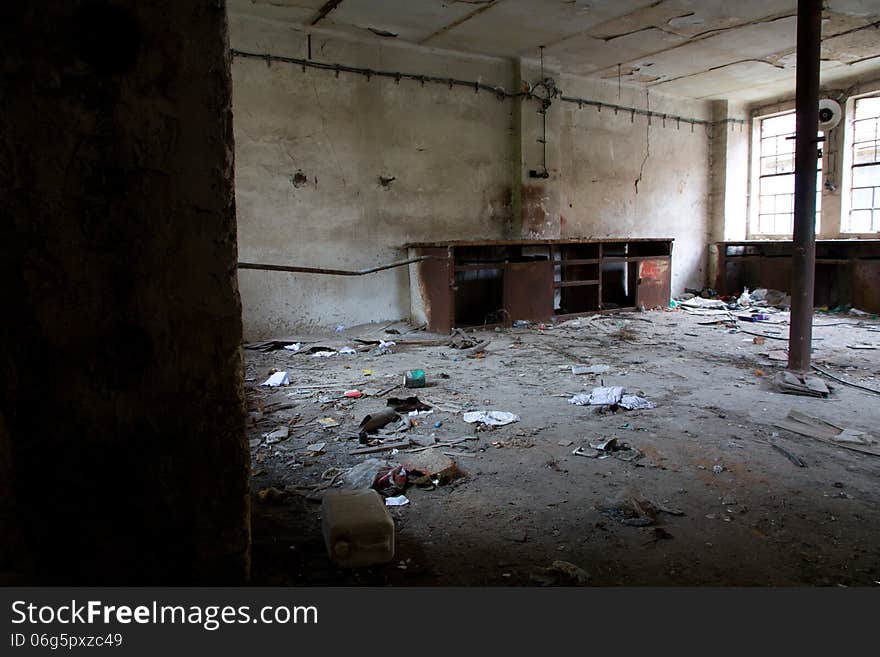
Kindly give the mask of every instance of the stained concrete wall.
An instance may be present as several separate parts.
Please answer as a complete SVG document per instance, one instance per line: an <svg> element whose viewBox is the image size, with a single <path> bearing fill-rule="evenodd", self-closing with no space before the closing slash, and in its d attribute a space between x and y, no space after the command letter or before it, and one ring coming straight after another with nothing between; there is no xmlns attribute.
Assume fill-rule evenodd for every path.
<svg viewBox="0 0 880 657"><path fill-rule="evenodd" d="M149 3L57 1L1 4L0 75L0 198L0 278L6 286L0 356L0 582L28 584L139 584L240 583L247 577L249 549L248 458L244 432L240 345L242 333L237 286L229 64L223 3L158 0Z"/></svg>
<svg viewBox="0 0 880 657"><path fill-rule="evenodd" d="M236 150L236 188L239 223L239 248L241 261L359 270L399 259L407 242L447 239L500 239L511 231L512 103L472 89L381 78L326 71L236 57L233 66ZM250 271L240 272L246 337L253 338L304 329L407 317L410 298L406 267L358 278ZM435 54L424 49L379 43L367 44L316 35L312 39L313 59L362 67L477 80L511 86L513 67L504 60ZM235 49L292 57L307 57L307 35L288 27L232 15L231 36ZM394 179L384 186L379 177Z"/></svg>
<svg viewBox="0 0 880 657"><path fill-rule="evenodd" d="M672 293L680 293L685 287L700 288L705 284L707 261L705 247L710 229L709 210L709 157L710 133L705 126L677 125L675 121L652 118L622 112L585 106L580 110L576 104L560 103L559 161L560 209L560 236L565 237L670 237L675 239L672 268ZM711 119L711 107L705 102L676 99L631 88L621 87L619 99L617 84L606 84L562 74L559 83L566 95L586 98L704 120Z"/></svg>
<svg viewBox="0 0 880 657"><path fill-rule="evenodd" d="M491 93L342 73L236 56L233 66L240 257L245 262L357 269L398 259L406 242L461 239L584 237L674 237L673 292L705 284L706 244L709 233L709 131L704 127L648 125L645 117L618 116L554 100L547 111L547 179L530 178L528 171L541 169L542 132L538 101L518 98L499 101ZM357 278L345 278L244 270L240 274L246 339L408 316L410 296L406 269ZM514 91L541 78L537 63L468 56L380 40L364 43L314 30L310 57L325 63L479 80ZM235 49L295 58L308 58L308 34L290 25L233 13L230 29ZM565 93L644 108L644 93L624 86L618 99L617 84L569 76L547 61L546 72ZM702 119L711 118L709 103L677 100L651 94L651 109ZM395 179L384 187L379 176Z"/></svg>

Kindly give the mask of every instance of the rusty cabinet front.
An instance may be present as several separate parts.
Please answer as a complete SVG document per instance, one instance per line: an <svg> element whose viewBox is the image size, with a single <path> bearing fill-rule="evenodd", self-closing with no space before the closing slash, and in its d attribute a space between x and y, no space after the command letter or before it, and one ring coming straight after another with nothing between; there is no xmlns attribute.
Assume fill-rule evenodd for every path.
<svg viewBox="0 0 880 657"><path fill-rule="evenodd" d="M667 258L641 260L638 264L636 306L649 309L668 306L670 301L670 289L671 285L669 267L670 262Z"/></svg>
<svg viewBox="0 0 880 657"><path fill-rule="evenodd" d="M554 267L550 260L543 261L510 263L505 266L503 281L503 297L504 309L510 321L525 320L540 322L550 321L554 314Z"/></svg>
<svg viewBox="0 0 880 657"><path fill-rule="evenodd" d="M432 242L407 245L411 256L427 256L432 259L418 263L411 271L412 316L415 321L424 322L431 332L448 333L451 328L510 324L518 320L540 322L592 312L639 307L665 307L669 304L672 240L664 238L614 239L585 239Z"/></svg>

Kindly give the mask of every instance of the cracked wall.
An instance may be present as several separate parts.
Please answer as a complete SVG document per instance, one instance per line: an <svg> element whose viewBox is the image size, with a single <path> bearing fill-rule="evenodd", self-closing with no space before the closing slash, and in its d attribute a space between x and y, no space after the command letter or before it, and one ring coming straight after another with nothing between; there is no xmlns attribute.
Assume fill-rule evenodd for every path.
<svg viewBox="0 0 880 657"><path fill-rule="evenodd" d="M673 291L702 286L706 277L705 246L708 229L708 135L705 126L661 126L661 119L634 118L554 100L547 110L546 178L541 177L543 151L540 103L533 99L500 101L491 94L466 89L341 73L252 58L236 58L233 64L240 252L242 261L358 269L398 259L403 243L471 239L586 237L674 237ZM246 338L251 339L321 328L406 317L409 313L409 281L405 268L357 278L256 271L240 271ZM532 62L468 57L397 45L371 44L312 35L312 57L318 61L477 80L515 90L540 79L540 68ZM239 50L290 57L306 57L307 35L289 26L239 16L233 21L232 43ZM627 86L617 99L617 84L567 76L549 63L546 71L566 93L644 108L644 92ZM651 93L651 109L702 119L709 118L709 103L677 100Z"/></svg>
<svg viewBox="0 0 880 657"><path fill-rule="evenodd" d="M672 293L677 294L686 287L701 288L707 279L706 244L709 229L709 158L710 134L705 125L692 126L657 117L631 116L629 112L584 106L581 110L575 103L561 103L559 180L561 237L643 237L674 238L672 270ZM705 120L712 118L709 103L669 98L624 86L619 100L617 85L562 75L560 83L566 94Z"/></svg>

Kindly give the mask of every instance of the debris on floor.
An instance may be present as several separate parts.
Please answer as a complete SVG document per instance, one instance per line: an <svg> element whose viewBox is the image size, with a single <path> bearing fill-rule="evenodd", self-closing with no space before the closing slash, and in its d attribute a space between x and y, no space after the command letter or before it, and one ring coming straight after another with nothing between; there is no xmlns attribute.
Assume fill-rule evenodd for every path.
<svg viewBox="0 0 880 657"><path fill-rule="evenodd" d="M455 328L452 332L447 345L454 349L469 349L474 347L481 343L481 341L472 336L470 336L461 329Z"/></svg>
<svg viewBox="0 0 880 657"><path fill-rule="evenodd" d="M289 435L289 428L285 426L278 428L274 431L263 434L263 437L269 445L281 442L287 439Z"/></svg>
<svg viewBox="0 0 880 657"><path fill-rule="evenodd" d="M454 460L437 449L429 449L415 453L407 454L401 459L404 465L411 471L429 477L434 484L445 484L464 475Z"/></svg>
<svg viewBox="0 0 880 657"><path fill-rule="evenodd" d="M322 532L328 556L338 566L344 568L355 568L387 563L393 559L395 550L395 531L394 522L386 508L385 503L379 494L372 490L357 490L353 491L328 491L322 499Z"/></svg>
<svg viewBox="0 0 880 657"><path fill-rule="evenodd" d="M620 402L624 392L624 387L613 386L611 387L600 387L594 388L590 394L578 394L569 399L569 403L577 405L607 405L611 406L616 405Z"/></svg>
<svg viewBox="0 0 880 657"><path fill-rule="evenodd" d="M404 440L402 441L373 445L356 449L350 452L351 455L356 455L376 453L386 451L392 451L396 449L403 449L408 448L411 444L411 440Z"/></svg>
<svg viewBox="0 0 880 657"><path fill-rule="evenodd" d="M876 443L875 439L866 433L838 426L819 418L808 415L792 409L786 418L775 421L775 426L805 436L839 445L843 447L852 448L856 445L867 447L871 447ZM866 453L875 453L873 448Z"/></svg>
<svg viewBox="0 0 880 657"><path fill-rule="evenodd" d="M283 372L279 371L274 373L265 381L260 385L268 387L276 387L284 385L289 385L290 381L288 372Z"/></svg>
<svg viewBox="0 0 880 657"><path fill-rule="evenodd" d="M781 392L788 394L794 394L815 397L828 397L830 392L825 382L820 378L807 374L802 375L793 373L788 371L780 371L774 376L773 381L774 386Z"/></svg>
<svg viewBox="0 0 880 657"><path fill-rule="evenodd" d="M718 299L708 299L700 297L693 297L693 298L679 301L677 305L683 310L691 314L710 315L716 314L727 315L729 314L728 304Z"/></svg>
<svg viewBox="0 0 880 657"><path fill-rule="evenodd" d="M799 467L806 467L806 463L799 457L788 450L784 448L775 442L771 442L771 448L779 452L795 465Z"/></svg>
<svg viewBox="0 0 880 657"><path fill-rule="evenodd" d="M626 410L638 410L651 409L655 408L655 404L651 401L639 396L628 394L624 394L619 401L618 406Z"/></svg>
<svg viewBox="0 0 880 657"><path fill-rule="evenodd" d="M424 388L426 385L426 377L425 372L421 369L405 371L404 378L404 384L406 388Z"/></svg>
<svg viewBox="0 0 880 657"><path fill-rule="evenodd" d="M391 467L386 461L374 458L369 458L347 470L343 477L344 487L351 489L371 489L382 472L390 469Z"/></svg>
<svg viewBox="0 0 880 657"><path fill-rule="evenodd" d="M417 396L412 396L404 399L394 398L394 397L387 399L387 406L391 408L397 413L401 413L413 411L427 411L432 410L431 406L422 402Z"/></svg>
<svg viewBox="0 0 880 657"><path fill-rule="evenodd" d="M646 526L655 524L658 514L663 513L678 516L685 515L682 511L668 507L662 504L643 497L636 493L627 493L616 499L607 501L605 505L595 507L601 512L617 520L622 524L630 526Z"/></svg>
<svg viewBox="0 0 880 657"><path fill-rule="evenodd" d="M520 416L509 412L501 411L472 411L463 413L463 421L470 424L477 423L489 426L499 427L520 421Z"/></svg>
<svg viewBox="0 0 880 657"><path fill-rule="evenodd" d="M380 340L378 344L374 349L370 351L370 355L375 356L382 356L393 353L392 348L396 346L396 343L393 341L388 341Z"/></svg>
<svg viewBox="0 0 880 657"><path fill-rule="evenodd" d="M758 288L751 292L750 296L750 303L754 306L772 307L781 310L788 310L791 304L791 297L783 291L763 288Z"/></svg>
<svg viewBox="0 0 880 657"><path fill-rule="evenodd" d="M578 586L587 586L591 576L581 568L569 562L560 560L552 561L550 566L537 573L531 575L530 578L543 586L563 586L567 587Z"/></svg>
<svg viewBox="0 0 880 657"><path fill-rule="evenodd" d="M398 413L392 408L387 408L378 412L366 415L361 421L359 427L361 436L368 434L373 434L390 423L400 419Z"/></svg>
<svg viewBox="0 0 880 657"><path fill-rule="evenodd" d="M298 351L298 348L291 348L301 343L291 340L276 339L247 344L243 347L247 350L252 350L266 353L277 350L286 349L293 351Z"/></svg>
<svg viewBox="0 0 880 657"><path fill-rule="evenodd" d="M403 465L399 464L395 465L390 465L379 472L371 487L385 496L393 495L404 490L407 485L409 477L409 473Z"/></svg>
<svg viewBox="0 0 880 657"><path fill-rule="evenodd" d="M639 410L655 408L655 404L645 398L630 394L625 394L625 388L618 386L594 388L590 394L577 394L569 399L569 403L576 405L607 406L613 410L620 408L627 410Z"/></svg>
<svg viewBox="0 0 880 657"><path fill-rule="evenodd" d="M573 375L596 374L603 374L608 372L612 368L608 365L598 364L588 366L584 365L572 365L571 370Z"/></svg>
<svg viewBox="0 0 880 657"><path fill-rule="evenodd" d="M255 581L307 585L474 584L499 569L519 585L534 572L557 584L578 579L544 572L556 555L576 566L589 564L590 584L763 583L756 578L787 584L862 584L880 577L869 541L876 539L876 498L871 483L880 449L870 433L880 422L872 389L880 387L880 351L849 347L880 342L880 322L873 318L815 316L814 374L833 386L834 398L811 412L811 397L781 395L771 380L785 365L788 315L753 298L750 308L739 307L740 295L717 300L724 306L617 314L552 323L468 329L461 349L450 348L447 334L409 341L405 322L390 354L370 356L386 326L347 329L344 335L305 335L245 352L248 439L251 450ZM340 490L372 491L399 527L391 566L346 572L328 565L319 536L324 511L316 503ZM793 422L802 433L771 434L775 418L783 418L791 407L823 418L833 429L818 433ZM768 567L764 572L730 562L731 549L746 550ZM415 367L432 376L424 389L406 390L402 374ZM362 419L391 414L360 442ZM261 387L267 375L288 372L289 387ZM808 552L810 568L787 565L786 552ZM466 356L492 338L493 357L477 361ZM595 397L615 404L568 404L574 396L588 402L595 387L606 388ZM385 507L385 498L407 497L406 509ZM759 325L736 316L760 319L761 337L745 330ZM352 345L358 356L342 357L345 343ZM473 547L474 560L460 560L461 551ZM397 564L411 559L420 565L401 571ZM316 352L336 352L336 357L312 359ZM846 503L832 483L845 484ZM640 492L619 494L636 483ZM778 349L781 362L767 356ZM686 519L665 515L686 512ZM639 330L619 334L628 325Z"/></svg>
<svg viewBox="0 0 880 657"><path fill-rule="evenodd" d="M572 455L601 459L614 457L627 462L636 460L642 456L641 451L624 442L620 441L615 437L610 438L604 438L588 442L588 447L579 447L572 451Z"/></svg>

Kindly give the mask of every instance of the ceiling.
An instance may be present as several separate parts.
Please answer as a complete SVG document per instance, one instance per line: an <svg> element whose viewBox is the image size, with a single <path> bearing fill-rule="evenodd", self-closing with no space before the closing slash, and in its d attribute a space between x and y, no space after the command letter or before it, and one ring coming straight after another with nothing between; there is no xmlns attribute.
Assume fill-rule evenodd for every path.
<svg viewBox="0 0 880 657"><path fill-rule="evenodd" d="M509 58L535 59L543 44L545 58L569 73L589 78L612 79L681 97L751 102L793 94L794 85L797 0L230 0L230 9L275 20L377 40L399 40L428 47ZM880 0L826 0L823 14L822 83L827 86L842 80L880 78Z"/></svg>

